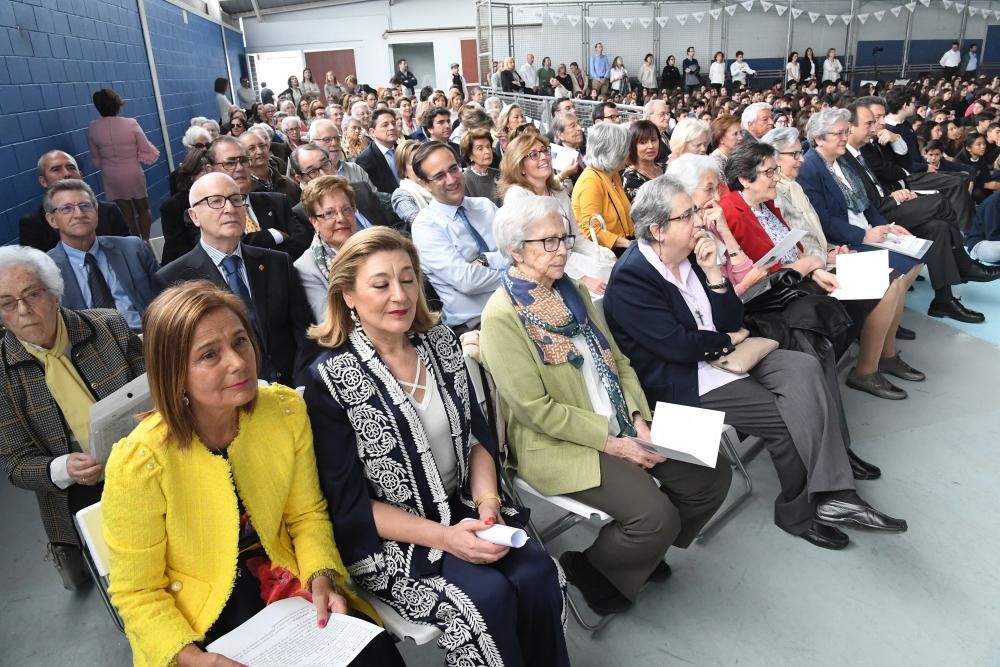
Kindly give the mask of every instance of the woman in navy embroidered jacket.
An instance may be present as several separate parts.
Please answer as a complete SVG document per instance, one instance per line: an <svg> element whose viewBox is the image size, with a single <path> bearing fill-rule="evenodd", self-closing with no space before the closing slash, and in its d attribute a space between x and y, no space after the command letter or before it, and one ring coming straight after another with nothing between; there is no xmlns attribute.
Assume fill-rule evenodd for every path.
<svg viewBox="0 0 1000 667"><path fill-rule="evenodd" d="M382 227L361 231L345 243L331 266L326 320L309 331L324 350L312 364L304 393L314 430L319 476L336 532L345 545L343 557L355 581L410 621L439 626L448 664L561 666L569 664L564 635L564 579L557 565L534 540L514 551L482 540L474 533L497 523L524 522L523 510L500 497L493 435L470 394L469 376L456 337L427 309L415 246L397 232Z"/></svg>

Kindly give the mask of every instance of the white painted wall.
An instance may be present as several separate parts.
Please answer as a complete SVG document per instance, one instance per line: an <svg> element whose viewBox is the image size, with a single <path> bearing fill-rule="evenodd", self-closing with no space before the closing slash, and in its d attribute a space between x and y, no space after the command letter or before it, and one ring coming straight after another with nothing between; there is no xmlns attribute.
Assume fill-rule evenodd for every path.
<svg viewBox="0 0 1000 667"><path fill-rule="evenodd" d="M461 61L460 40L475 38L475 4L469 0L395 0L391 7L388 0L371 0L367 2L267 15L259 22L252 16L244 17L243 22L248 53L279 51L309 51L339 49L354 49L359 80L375 86L384 85L394 70L391 44L430 42L434 45L435 72L433 80L438 88L446 89L450 81L449 64ZM393 29L408 30L403 33L391 33ZM421 75L421 84L427 79Z"/></svg>

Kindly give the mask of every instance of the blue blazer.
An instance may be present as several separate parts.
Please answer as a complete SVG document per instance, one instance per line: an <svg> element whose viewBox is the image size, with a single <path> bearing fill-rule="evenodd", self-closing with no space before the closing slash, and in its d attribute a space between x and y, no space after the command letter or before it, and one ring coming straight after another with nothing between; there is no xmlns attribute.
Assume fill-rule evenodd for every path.
<svg viewBox="0 0 1000 667"><path fill-rule="evenodd" d="M834 177L829 171L821 155L813 148L806 153L804 162L796 180L802 187L819 217L825 234L830 242L839 245L859 246L863 243L865 231L850 224L848 217L848 210L846 200ZM889 224L872 202L864 212L870 226L876 226Z"/></svg>
<svg viewBox="0 0 1000 667"><path fill-rule="evenodd" d="M97 236L95 243L100 245L115 273L127 292L132 303L139 312L143 313L149 304L163 288L163 283L156 274L160 267L154 255L147 244L137 237ZM68 257L60 243L48 252L61 271L65 286L62 302L63 307L73 310L88 309Z"/></svg>
<svg viewBox="0 0 1000 667"><path fill-rule="evenodd" d="M995 192L985 199L979 206L969 230L966 235L965 246L971 251L979 241L1000 241L1000 193Z"/></svg>
<svg viewBox="0 0 1000 667"><path fill-rule="evenodd" d="M623 353L629 358L651 407L658 401L700 407L697 362L708 362L732 351L733 347L728 332L736 332L742 325L744 311L742 302L731 288L721 295L705 287L712 309L712 317L719 332L700 330L679 290L664 279L639 251L637 242L633 242L616 263L608 283L604 299L604 311L609 328ZM692 268L702 285L706 284L705 272L692 260Z"/></svg>

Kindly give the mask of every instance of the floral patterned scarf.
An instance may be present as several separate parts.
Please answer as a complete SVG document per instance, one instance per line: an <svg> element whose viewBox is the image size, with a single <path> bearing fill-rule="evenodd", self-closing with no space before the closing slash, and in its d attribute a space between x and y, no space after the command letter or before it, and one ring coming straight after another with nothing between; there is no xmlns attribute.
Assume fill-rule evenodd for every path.
<svg viewBox="0 0 1000 667"><path fill-rule="evenodd" d="M336 250L331 246L321 239L318 233L316 233L308 250L316 264L318 269L325 280L329 281L330 267L336 256Z"/></svg>
<svg viewBox="0 0 1000 667"><path fill-rule="evenodd" d="M570 362L577 370L583 366L584 358L570 339L582 335L592 356L599 378L615 409L621 433L634 436L635 432L621 387L616 365L609 341L589 319L584 302L572 281L565 275L554 283L551 289L543 287L530 279L516 267L512 266L503 274L502 285L545 366Z"/></svg>

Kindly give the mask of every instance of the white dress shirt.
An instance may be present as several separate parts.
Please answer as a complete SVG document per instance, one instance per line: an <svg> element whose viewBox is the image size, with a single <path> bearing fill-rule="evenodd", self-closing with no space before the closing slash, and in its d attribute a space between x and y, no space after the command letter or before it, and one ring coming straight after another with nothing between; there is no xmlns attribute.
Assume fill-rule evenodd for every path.
<svg viewBox="0 0 1000 667"><path fill-rule="evenodd" d="M943 67L958 68L961 61L961 52L958 50L950 49L942 55L939 64Z"/></svg>
<svg viewBox="0 0 1000 667"><path fill-rule="evenodd" d="M533 65L525 62L518 69L518 71L524 81L526 88L534 89L539 87L539 80L537 71Z"/></svg>
<svg viewBox="0 0 1000 667"><path fill-rule="evenodd" d="M755 75L756 71L752 69L746 61L734 61L730 66L730 72L731 78L734 83L746 84L748 74Z"/></svg>
<svg viewBox="0 0 1000 667"><path fill-rule="evenodd" d="M725 64L723 61L722 63L713 61L710 66L709 71L709 79L711 84L716 84L720 85L725 83Z"/></svg>
<svg viewBox="0 0 1000 667"><path fill-rule="evenodd" d="M839 80L843 67L839 60L835 58L832 60L828 58L823 61L823 81L831 81L835 82Z"/></svg>

